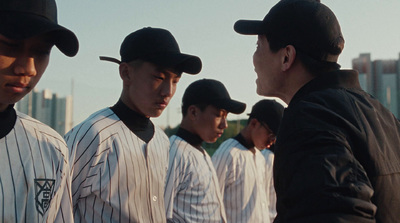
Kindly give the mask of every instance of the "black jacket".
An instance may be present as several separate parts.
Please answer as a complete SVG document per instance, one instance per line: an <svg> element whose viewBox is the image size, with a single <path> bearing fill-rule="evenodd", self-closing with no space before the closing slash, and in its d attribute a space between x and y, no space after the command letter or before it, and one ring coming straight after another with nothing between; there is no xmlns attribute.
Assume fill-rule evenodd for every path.
<svg viewBox="0 0 400 223"><path fill-rule="evenodd" d="M350 70L346 71L342 70L324 74L314 79L301 88L295 95L285 111L277 139L275 151L274 178L277 197L277 208L278 214L275 222L380 222L385 223L400 222L400 127L399 120L387 109L374 98L362 90L359 84L357 72Z"/></svg>

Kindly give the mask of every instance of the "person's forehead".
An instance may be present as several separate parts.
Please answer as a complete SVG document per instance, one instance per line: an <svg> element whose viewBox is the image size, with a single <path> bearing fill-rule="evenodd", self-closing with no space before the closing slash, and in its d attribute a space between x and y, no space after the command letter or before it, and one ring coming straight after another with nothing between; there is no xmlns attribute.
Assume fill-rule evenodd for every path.
<svg viewBox="0 0 400 223"><path fill-rule="evenodd" d="M206 107L210 110L216 112L222 112L223 114L227 114L228 112L227 110L220 108L217 107L217 106L210 104Z"/></svg>
<svg viewBox="0 0 400 223"><path fill-rule="evenodd" d="M36 45L46 45L50 46L54 45L54 39L51 35L45 34L40 35L24 39L18 39L10 38L0 33L0 40L11 42L16 44L20 44L27 43L27 42L32 43Z"/></svg>
<svg viewBox="0 0 400 223"><path fill-rule="evenodd" d="M171 78L179 78L181 77L181 73L175 72L173 68L166 68L158 65L152 62L147 61L143 60L137 60L129 62L130 67L131 66L135 66L135 63L141 63L141 68L151 70L157 72L166 74L171 76Z"/></svg>

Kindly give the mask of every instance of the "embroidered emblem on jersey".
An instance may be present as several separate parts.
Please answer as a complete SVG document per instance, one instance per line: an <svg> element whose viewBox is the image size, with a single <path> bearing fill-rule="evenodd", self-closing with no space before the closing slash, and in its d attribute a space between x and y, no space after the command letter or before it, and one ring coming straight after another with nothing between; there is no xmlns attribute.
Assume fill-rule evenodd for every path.
<svg viewBox="0 0 400 223"><path fill-rule="evenodd" d="M49 208L53 193L55 180L53 179L35 179L35 186L36 194L35 198L36 206L37 211L43 216L44 214L47 210Z"/></svg>

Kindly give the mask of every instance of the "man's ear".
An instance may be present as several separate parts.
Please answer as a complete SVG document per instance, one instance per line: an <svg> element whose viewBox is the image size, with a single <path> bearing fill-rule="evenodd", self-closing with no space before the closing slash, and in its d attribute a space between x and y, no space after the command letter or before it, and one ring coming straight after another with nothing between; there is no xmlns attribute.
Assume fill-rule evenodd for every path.
<svg viewBox="0 0 400 223"><path fill-rule="evenodd" d="M282 71L286 71L292 67L296 57L296 51L295 47L291 45L287 45L286 47L282 49Z"/></svg>
<svg viewBox="0 0 400 223"><path fill-rule="evenodd" d="M197 118L198 112L198 108L194 105L190 105L187 110L187 114L188 116L191 120L195 120Z"/></svg>
<svg viewBox="0 0 400 223"><path fill-rule="evenodd" d="M131 79L130 73L130 69L133 69L126 63L124 62L120 64L119 69L120 76L123 81L123 83L129 82Z"/></svg>
<svg viewBox="0 0 400 223"><path fill-rule="evenodd" d="M250 126L253 128L255 128L258 122L258 120L254 118L252 118L251 120L250 118L249 125Z"/></svg>

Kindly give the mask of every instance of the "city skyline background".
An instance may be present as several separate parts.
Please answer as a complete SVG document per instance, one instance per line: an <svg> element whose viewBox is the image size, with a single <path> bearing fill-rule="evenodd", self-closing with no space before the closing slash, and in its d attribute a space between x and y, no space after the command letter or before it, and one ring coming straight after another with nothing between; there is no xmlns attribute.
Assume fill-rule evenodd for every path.
<svg viewBox="0 0 400 223"><path fill-rule="evenodd" d="M73 121L75 125L82 121L95 111L116 103L120 95L122 84L118 72L118 64L103 62L98 59L101 55L119 58L120 45L126 35L141 28L149 26L167 29L174 35L178 42L182 52L199 56L204 64L200 75L183 75L173 98L164 113L159 118L152 118L153 122L162 127L175 126L181 122L180 103L184 91L191 82L203 78L216 79L224 83L232 98L247 103L247 110L241 115L228 114L228 120L248 118L246 114L250 112L252 105L263 98L256 94L256 76L252 62L252 56L256 46L256 36L243 36L234 32L233 25L238 19L253 19L262 20L268 11L277 1L256 0L249 2L235 0L231 1L223 0L214 2L210 0L196 1L170 0L139 1L127 0L111 1L101 0L67 1L58 1L58 19L60 24L72 30L77 36L80 42L80 49L77 56L70 58L66 57L55 48L52 52L49 66L36 88L40 90L48 88L62 96L73 94ZM345 40L345 47L339 59L342 68L351 68L353 59L364 53L371 53L371 60L399 59L400 45L400 0L351 0L320 0L335 12L340 23Z"/></svg>

